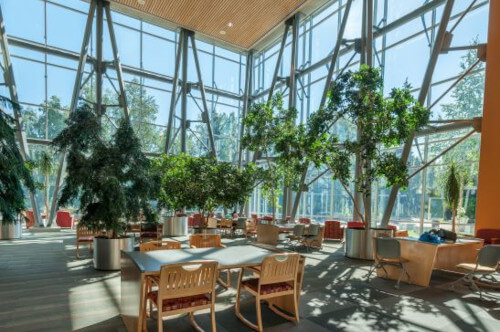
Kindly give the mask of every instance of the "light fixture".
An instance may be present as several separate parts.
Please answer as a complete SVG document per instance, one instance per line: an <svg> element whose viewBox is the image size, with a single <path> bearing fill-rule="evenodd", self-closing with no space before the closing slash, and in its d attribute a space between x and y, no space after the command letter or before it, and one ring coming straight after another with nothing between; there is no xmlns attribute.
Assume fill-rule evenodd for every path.
<svg viewBox="0 0 500 332"><path fill-rule="evenodd" d="M225 30L221 30L218 32L222 35L225 35L226 33L226 31Z"/></svg>

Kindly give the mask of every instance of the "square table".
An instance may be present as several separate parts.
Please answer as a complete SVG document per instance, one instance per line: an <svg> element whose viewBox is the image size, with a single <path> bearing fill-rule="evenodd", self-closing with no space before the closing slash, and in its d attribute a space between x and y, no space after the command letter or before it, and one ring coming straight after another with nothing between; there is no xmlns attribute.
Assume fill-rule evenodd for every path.
<svg viewBox="0 0 500 332"><path fill-rule="evenodd" d="M265 257L281 251L274 248L252 245L243 245L218 248L199 248L149 251L145 252L122 252L121 273L121 297L120 312L124 323L128 331L140 331L142 301L146 292L145 279L146 275L158 275L163 265L201 260L214 260L219 262L219 270L259 266ZM291 312L290 303L294 303L290 295L268 300L282 310ZM299 273L297 279L299 290L301 289L305 262L305 258L301 257L299 265ZM300 297L300 290L296 296Z"/></svg>

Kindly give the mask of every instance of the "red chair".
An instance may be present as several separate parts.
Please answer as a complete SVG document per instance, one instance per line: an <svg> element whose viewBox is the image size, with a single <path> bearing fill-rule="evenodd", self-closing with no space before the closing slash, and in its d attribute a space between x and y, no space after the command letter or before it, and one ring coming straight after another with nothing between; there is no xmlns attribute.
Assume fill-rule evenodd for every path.
<svg viewBox="0 0 500 332"><path fill-rule="evenodd" d="M261 220L268 221L272 221L275 219L271 216L265 216L261 218Z"/></svg>
<svg viewBox="0 0 500 332"><path fill-rule="evenodd" d="M56 223L59 227L64 228L73 228L74 222L74 217L71 215L69 211L58 211L56 217Z"/></svg>
<svg viewBox="0 0 500 332"><path fill-rule="evenodd" d="M309 218L300 218L299 221L300 224L304 224L309 225L311 223L311 219Z"/></svg>
<svg viewBox="0 0 500 332"><path fill-rule="evenodd" d="M26 223L26 227L27 229L35 226L35 221L34 212L31 210L27 210L25 211L24 212L24 216L27 218Z"/></svg>
<svg viewBox="0 0 500 332"><path fill-rule="evenodd" d="M188 219L188 227L190 228L194 227L194 220L195 220L193 216L189 216Z"/></svg>
<svg viewBox="0 0 500 332"><path fill-rule="evenodd" d="M359 221L349 221L347 224L347 228L364 228L364 223Z"/></svg>
<svg viewBox="0 0 500 332"><path fill-rule="evenodd" d="M324 238L327 239L339 240L343 240L343 237L344 229L341 225L341 222L336 220L326 220L325 223Z"/></svg>
<svg viewBox="0 0 500 332"><path fill-rule="evenodd" d="M500 229L480 229L476 231L476 238L479 238L484 240L484 245L496 244L500 244Z"/></svg>

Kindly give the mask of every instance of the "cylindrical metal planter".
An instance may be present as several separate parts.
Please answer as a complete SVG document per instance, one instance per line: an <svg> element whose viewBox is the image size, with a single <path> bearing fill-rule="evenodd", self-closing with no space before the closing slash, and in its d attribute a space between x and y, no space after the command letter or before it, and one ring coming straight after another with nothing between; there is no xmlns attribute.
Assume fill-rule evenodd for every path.
<svg viewBox="0 0 500 332"><path fill-rule="evenodd" d="M386 237L392 237L393 233L391 229L376 228L372 228L367 231L365 229L357 228L346 228L345 249L345 256L350 258L361 259L374 260L373 243L373 238L381 236Z"/></svg>
<svg viewBox="0 0 500 332"><path fill-rule="evenodd" d="M130 237L116 239L112 239L97 237L95 237L93 243L94 248L93 251L93 256L94 268L98 270L121 270L121 251L134 251L134 239Z"/></svg>
<svg viewBox="0 0 500 332"><path fill-rule="evenodd" d="M163 227L163 235L166 236L184 236L188 235L188 217L167 217L164 222Z"/></svg>
<svg viewBox="0 0 500 332"><path fill-rule="evenodd" d="M21 238L22 234L22 223L18 222L6 224L3 224L1 220L0 221L0 240L17 239Z"/></svg>

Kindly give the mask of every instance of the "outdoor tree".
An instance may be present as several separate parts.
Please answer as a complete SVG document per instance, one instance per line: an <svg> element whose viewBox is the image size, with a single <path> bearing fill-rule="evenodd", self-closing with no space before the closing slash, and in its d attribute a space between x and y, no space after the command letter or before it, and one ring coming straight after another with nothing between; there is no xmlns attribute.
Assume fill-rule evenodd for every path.
<svg viewBox="0 0 500 332"><path fill-rule="evenodd" d="M473 72L466 76L456 85L451 94L451 102L442 105L441 109L442 113L442 118L449 119L471 119L482 115L484 90L484 63L479 63ZM445 154L442 159L444 165L455 164L457 171L460 175L460 196L458 204L458 215L463 213L471 218L475 218L475 202L466 199L467 205L464 201L465 186L478 184L475 176L478 172L478 164L480 148L480 135L474 135ZM475 50L469 50L462 58L460 65L462 73L466 71L477 59L477 55ZM438 153L445 149L450 143L442 142L438 142L430 146L433 152ZM437 170L438 183L444 183L447 176L447 170L445 166ZM453 137L453 133L439 134L439 138L447 139ZM478 44L475 40L473 44Z"/></svg>

